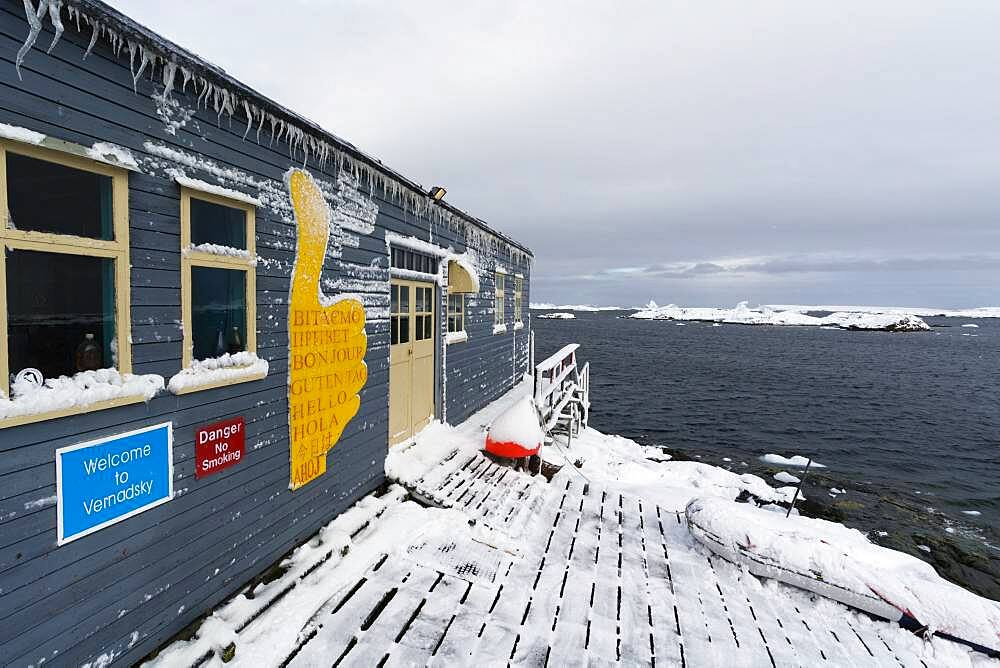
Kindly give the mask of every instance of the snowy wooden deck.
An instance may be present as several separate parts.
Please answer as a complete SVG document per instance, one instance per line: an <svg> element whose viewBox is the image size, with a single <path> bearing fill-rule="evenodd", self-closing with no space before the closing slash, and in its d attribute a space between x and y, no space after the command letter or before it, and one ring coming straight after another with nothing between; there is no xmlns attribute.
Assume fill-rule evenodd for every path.
<svg viewBox="0 0 1000 668"><path fill-rule="evenodd" d="M400 485L381 498L371 497L323 531L289 560L289 570L277 581L232 600L207 621L193 641L177 643L158 657L157 666L221 665L222 648L235 644L233 665L276 666L552 665L809 666L955 666L990 660L939 639L927 643L894 624L874 620L831 601L770 581L763 581L712 555L692 538L681 515L643 499L606 488L564 470L553 483L493 463L468 447L480 424L432 435L440 456L423 467L400 468Z"/></svg>
<svg viewBox="0 0 1000 668"><path fill-rule="evenodd" d="M414 560L380 556L352 586L330 598L286 664L290 666L387 665L680 665L703 666L925 665L923 642L892 625L870 620L843 607L773 583L767 585L693 544L679 514L662 511L652 504L594 487L581 479L554 487L475 455L458 464L447 461L413 486L418 496L465 513L470 520L522 538L523 553L518 557L480 543L462 544L446 538Z"/></svg>

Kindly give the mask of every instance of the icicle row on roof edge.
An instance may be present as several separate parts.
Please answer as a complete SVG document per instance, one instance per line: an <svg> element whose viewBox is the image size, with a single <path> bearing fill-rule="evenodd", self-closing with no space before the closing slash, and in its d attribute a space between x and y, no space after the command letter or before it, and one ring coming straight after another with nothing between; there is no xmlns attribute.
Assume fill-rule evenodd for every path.
<svg viewBox="0 0 1000 668"><path fill-rule="evenodd" d="M294 160L296 152L301 152L304 166L312 157L323 170L332 157L335 167L350 174L360 183L366 184L370 193L374 193L377 186L389 199L399 202L404 210L416 216L425 216L431 220L432 227L436 223L462 233L469 247L482 251L503 249L503 255L515 261L530 263L531 257L519 248L481 230L460 216L441 206L434 206L433 200L426 195L402 184L397 180L332 144L314 136L183 65L164 50L123 35L85 12L71 0L66 0L65 6L68 16L82 36L84 24L91 29L91 37L83 58L87 59L101 38L106 41L117 58L125 50L128 54L134 89L139 80L148 70L150 79L154 81L156 71L160 69L164 98L169 98L180 74L180 91L185 94L190 85L198 106L216 111L219 120L224 113L231 119L240 112L247 119L243 139L255 128L255 140L259 144L266 123L270 136L269 147L284 140L289 146L289 157ZM28 52L33 48L42 29L44 19L47 14L56 32L46 52L51 52L65 31L62 20L63 0L36 0L23 0L29 33L17 54L15 67L20 78L21 67Z"/></svg>

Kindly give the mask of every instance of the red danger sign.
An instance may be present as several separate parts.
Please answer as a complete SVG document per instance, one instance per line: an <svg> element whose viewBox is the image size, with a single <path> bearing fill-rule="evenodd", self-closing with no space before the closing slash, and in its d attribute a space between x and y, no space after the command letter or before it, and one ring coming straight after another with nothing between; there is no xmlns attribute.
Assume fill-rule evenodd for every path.
<svg viewBox="0 0 1000 668"><path fill-rule="evenodd" d="M196 449L196 478L201 478L220 471L239 462L244 457L245 435L244 418L239 417L196 429L195 439Z"/></svg>

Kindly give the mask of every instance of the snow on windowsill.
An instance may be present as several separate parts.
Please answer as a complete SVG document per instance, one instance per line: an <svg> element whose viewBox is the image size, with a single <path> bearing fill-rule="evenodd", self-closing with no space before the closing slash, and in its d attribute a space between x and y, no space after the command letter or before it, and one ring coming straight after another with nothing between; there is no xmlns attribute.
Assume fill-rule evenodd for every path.
<svg viewBox="0 0 1000 668"><path fill-rule="evenodd" d="M210 243L201 243L203 244L190 245L184 249L184 253L195 252L207 253L213 255L248 259L252 258L248 250Z"/></svg>
<svg viewBox="0 0 1000 668"><path fill-rule="evenodd" d="M468 336L467 332L463 330L464 331L451 332L447 333L445 340L446 344L460 343L468 341Z"/></svg>
<svg viewBox="0 0 1000 668"><path fill-rule="evenodd" d="M0 398L0 421L73 409L83 409L93 405L108 401L134 399L147 401L164 388L164 379L158 375L143 375L121 374L115 369L108 369L81 372L71 377L64 376L46 380L42 386L36 386L24 381L12 385L12 399Z"/></svg>
<svg viewBox="0 0 1000 668"><path fill-rule="evenodd" d="M514 331L520 330L524 328L524 323L520 321L515 323L513 327Z"/></svg>
<svg viewBox="0 0 1000 668"><path fill-rule="evenodd" d="M506 324L499 324L494 326L492 332L494 334L498 334L506 332L507 328Z"/></svg>
<svg viewBox="0 0 1000 668"><path fill-rule="evenodd" d="M0 138L36 145L40 144L46 139L46 135L21 127L0 123Z"/></svg>
<svg viewBox="0 0 1000 668"><path fill-rule="evenodd" d="M495 268L495 273L504 274L506 274L505 275L509 273L507 269L502 265L497 264Z"/></svg>
<svg viewBox="0 0 1000 668"><path fill-rule="evenodd" d="M232 355L226 353L219 357L202 360L196 360L187 368L170 378L167 387L173 394L181 394L202 389L207 389L225 384L263 379L267 376L269 367L268 362L258 357L255 353L243 351Z"/></svg>
<svg viewBox="0 0 1000 668"><path fill-rule="evenodd" d="M235 190L208 183L204 181L187 177L180 174L174 174L174 180L180 186L205 193L212 194L238 201L258 207L263 206L260 200L245 193Z"/></svg>

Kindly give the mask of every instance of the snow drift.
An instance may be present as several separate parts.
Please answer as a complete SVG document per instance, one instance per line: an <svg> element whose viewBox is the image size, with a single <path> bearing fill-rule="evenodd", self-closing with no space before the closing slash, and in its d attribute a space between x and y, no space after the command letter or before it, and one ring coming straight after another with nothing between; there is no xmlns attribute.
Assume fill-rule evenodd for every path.
<svg viewBox="0 0 1000 668"><path fill-rule="evenodd" d="M789 517L759 509L750 504L737 503L715 497L700 497L691 500L685 511L689 529L696 538L714 552L735 563L743 565L753 574L774 579L809 590L886 619L897 621L908 615L931 632L939 632L991 649L1000 649L1000 604L976 595L939 577L931 565L915 557L871 543L861 532L828 521L797 516Z"/></svg>

